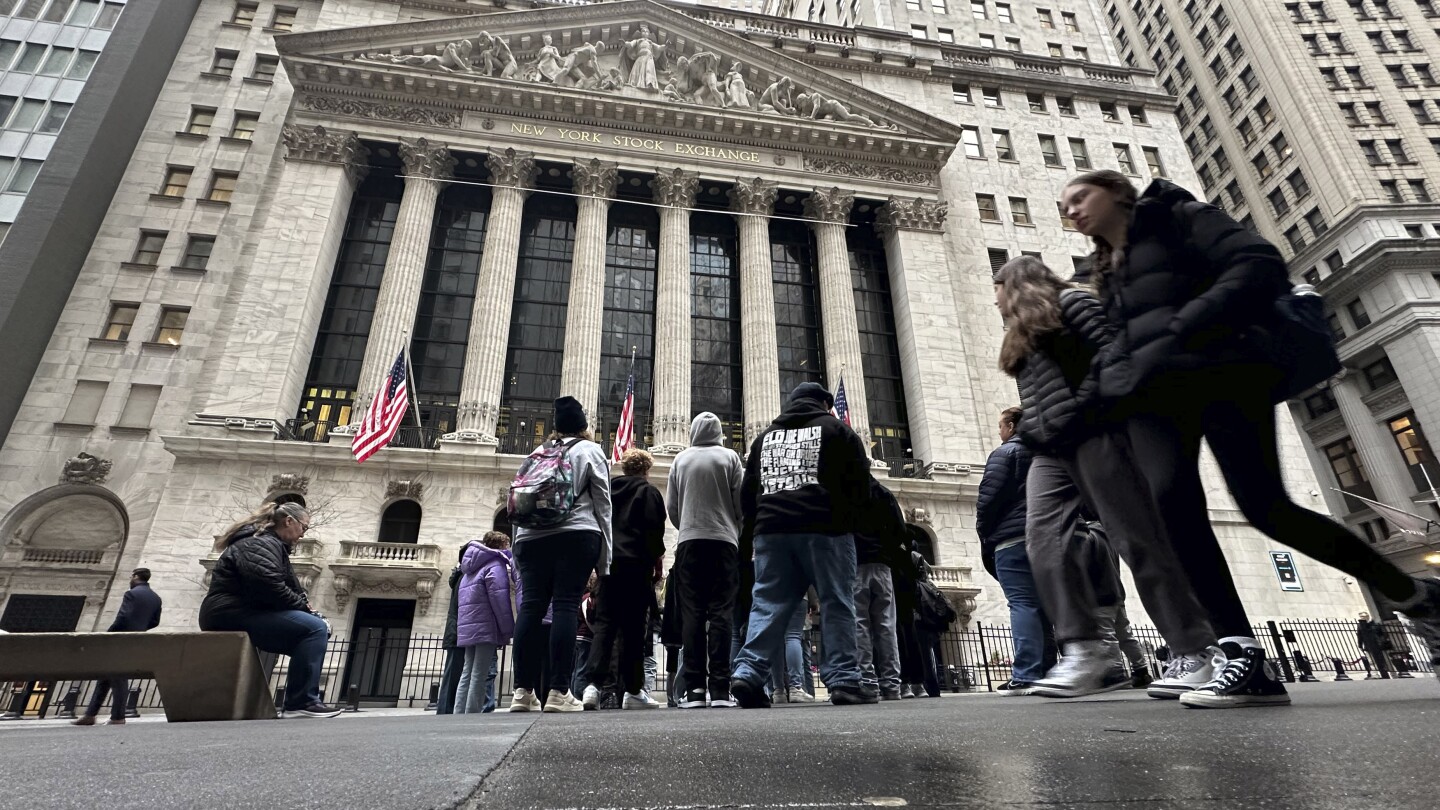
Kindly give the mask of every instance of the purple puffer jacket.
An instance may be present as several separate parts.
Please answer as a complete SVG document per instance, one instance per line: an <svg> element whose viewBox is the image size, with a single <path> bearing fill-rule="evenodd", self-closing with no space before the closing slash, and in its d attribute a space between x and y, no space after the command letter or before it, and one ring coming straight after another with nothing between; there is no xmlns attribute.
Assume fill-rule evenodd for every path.
<svg viewBox="0 0 1440 810"><path fill-rule="evenodd" d="M511 552L491 549L473 541L467 548L460 564L462 577L459 587L459 606L457 624L457 643L461 648L481 643L499 645L509 644L513 636L515 617L512 609L511 588L518 585L512 578Z"/></svg>

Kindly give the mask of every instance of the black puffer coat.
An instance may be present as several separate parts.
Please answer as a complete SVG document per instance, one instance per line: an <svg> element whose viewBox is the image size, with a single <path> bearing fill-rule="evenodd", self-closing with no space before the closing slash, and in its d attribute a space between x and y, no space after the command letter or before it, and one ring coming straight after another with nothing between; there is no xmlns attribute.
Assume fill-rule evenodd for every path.
<svg viewBox="0 0 1440 810"><path fill-rule="evenodd" d="M862 512L852 534L856 549L857 565L870 564L882 564L892 569L896 568L902 559L908 563L909 540L902 511L895 496L885 487L872 477L869 485L871 505Z"/></svg>
<svg viewBox="0 0 1440 810"><path fill-rule="evenodd" d="M270 531L257 533L248 526L232 535L213 570L209 589L200 608L199 625L202 630L230 630L243 629L235 623L249 614L287 610L310 611L308 599L294 572L289 560L289 549L281 539Z"/></svg>
<svg viewBox="0 0 1440 810"><path fill-rule="evenodd" d="M1026 528L1026 480L1032 458L1031 452L1017 436L1003 443L989 455L983 477L978 487L976 528L982 543L982 555L993 555L995 547L1005 541L1024 537Z"/></svg>
<svg viewBox="0 0 1440 810"><path fill-rule="evenodd" d="M1062 293L1060 299L1062 328L1042 336L1037 341L1036 350L1027 357L1017 374L1023 414L1016 430L1028 447L1037 451L1051 452L1084 439L1090 432L1095 421L1094 406L1098 399L1098 365L1092 362L1113 340L1116 331L1106 318L1100 300L1082 290L1072 289Z"/></svg>
<svg viewBox="0 0 1440 810"><path fill-rule="evenodd" d="M1247 328L1273 318L1275 299L1290 287L1282 257L1275 247L1214 206L1196 201L1189 192L1165 180L1155 180L1140 197L1128 236L1129 245L1122 265L1101 277L1099 291L1109 319L1119 328L1120 362L1106 364L1100 375L1100 393L1109 400L1130 396L1161 377L1202 368L1256 361L1256 350L1247 344Z"/></svg>

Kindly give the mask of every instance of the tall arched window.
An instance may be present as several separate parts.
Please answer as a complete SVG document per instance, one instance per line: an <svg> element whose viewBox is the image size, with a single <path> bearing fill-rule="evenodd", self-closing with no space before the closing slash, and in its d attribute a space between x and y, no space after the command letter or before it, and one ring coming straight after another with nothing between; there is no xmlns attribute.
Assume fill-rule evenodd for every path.
<svg viewBox="0 0 1440 810"><path fill-rule="evenodd" d="M413 500L399 500L387 507L382 516L378 540L381 542L418 544L422 512L420 505Z"/></svg>

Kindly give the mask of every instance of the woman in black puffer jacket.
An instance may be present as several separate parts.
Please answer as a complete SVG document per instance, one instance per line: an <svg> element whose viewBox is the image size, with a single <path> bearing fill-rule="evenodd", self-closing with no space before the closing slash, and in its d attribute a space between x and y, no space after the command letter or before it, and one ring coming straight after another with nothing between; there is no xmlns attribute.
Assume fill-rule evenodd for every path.
<svg viewBox="0 0 1440 810"><path fill-rule="evenodd" d="M308 598L289 561L291 549L307 532L311 519L307 509L295 503L267 503L260 511L225 531L224 549L213 570L210 586L199 611L199 627L205 631L245 631L256 648L290 657L282 717L335 717L341 712L325 705L320 701L319 684L330 629L324 620L310 609Z"/></svg>
<svg viewBox="0 0 1440 810"><path fill-rule="evenodd" d="M1236 590L1224 555L1211 527L1198 465L1202 437L1210 446L1236 503L1252 526L1283 543L1368 583L1440 640L1440 580L1414 581L1339 523L1292 503L1283 484L1277 444L1274 393L1284 372L1264 359L1263 328L1274 316L1275 300L1290 288L1286 268L1277 249L1214 206L1202 203L1176 185L1158 179L1139 197L1124 175L1108 170L1081 175L1066 186L1061 205L1080 231L1095 241L1090 269L1109 318L1118 330L1116 362L1107 365L1100 379L1101 396L1118 404L1137 457L1182 563L1206 606L1229 662L1214 682L1181 697L1185 706L1209 708L1290 703L1284 689L1272 675Z"/></svg>
<svg viewBox="0 0 1440 810"><path fill-rule="evenodd" d="M1096 362L1114 334L1097 298L1062 281L1037 258L1023 256L1002 266L995 279L997 303L1009 326L1001 349L1001 369L1017 378L1024 412L1016 432L1036 454L1028 475L1026 548L1047 613L1052 619L1064 656L1035 687L1035 695L1073 697L1130 686L1131 680L1118 644L1105 638L1088 572L1077 558L1076 534L1083 529L1082 507L1096 513L1133 572L1140 597L1169 645L1180 653L1200 653L1215 646L1215 636L1164 533L1164 524L1150 499L1133 497L1146 486L1123 432L1096 426Z"/></svg>

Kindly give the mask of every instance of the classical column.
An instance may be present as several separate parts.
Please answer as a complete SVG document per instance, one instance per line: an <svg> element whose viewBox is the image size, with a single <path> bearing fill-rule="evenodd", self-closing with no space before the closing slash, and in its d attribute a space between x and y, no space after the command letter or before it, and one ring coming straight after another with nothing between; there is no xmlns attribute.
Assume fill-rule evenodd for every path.
<svg viewBox="0 0 1440 810"><path fill-rule="evenodd" d="M486 235L487 249L482 256L467 345L456 433L447 435L444 439L494 444L500 404L518 258L518 250L524 203L537 173L533 154L507 149L487 155L486 162L494 185Z"/></svg>
<svg viewBox="0 0 1440 810"><path fill-rule="evenodd" d="M400 351L408 345L416 317L439 193L452 176L456 160L445 146L423 139L400 138L399 150L406 175L404 188L371 323L355 399L352 422L358 422L363 416L370 400L386 376Z"/></svg>
<svg viewBox="0 0 1440 810"><path fill-rule="evenodd" d="M778 415L781 405L777 338L769 228L769 219L777 194L777 183L758 178L738 179L729 193L732 210L737 213L740 248L742 363L745 435L747 445Z"/></svg>
<svg viewBox="0 0 1440 810"><path fill-rule="evenodd" d="M986 449L980 444L983 426L977 425L969 364L973 362L994 363L992 358L967 358L964 330L959 317L943 233L948 204L922 198L904 199L892 198L878 211L877 228L884 239L909 420L909 429L916 458L934 464L941 473L957 471L961 462L983 463Z"/></svg>
<svg viewBox="0 0 1440 810"><path fill-rule="evenodd" d="M281 420L295 418L354 192L364 175L368 152L354 132L288 124L282 130L285 158L253 260L240 263L234 288L242 292L217 336L217 344L201 375L200 413ZM242 235L219 235L215 256L239 251Z"/></svg>
<svg viewBox="0 0 1440 810"><path fill-rule="evenodd" d="M565 344L561 380L561 394L573 396L581 403L593 424L598 398L605 284L607 214L617 183L618 164L592 159L586 162L576 161L572 169L573 187L579 198L565 330Z"/></svg>
<svg viewBox="0 0 1440 810"><path fill-rule="evenodd" d="M845 230L855 195L837 188L817 189L805 200L804 210L817 237L819 284L827 383L832 392L836 390L840 380L844 380L848 412L851 426L870 450L871 442L861 346Z"/></svg>
<svg viewBox="0 0 1440 810"><path fill-rule="evenodd" d="M676 168L656 173L650 184L656 202L661 205L655 329L655 352L652 397L655 452L674 454L688 446L688 429L691 418L692 333L690 216L700 180L695 173Z"/></svg>
<svg viewBox="0 0 1440 810"><path fill-rule="evenodd" d="M1374 499L1383 503L1409 511L1416 488L1405 468L1395 441L1386 427L1381 424L1364 401L1356 372L1347 368L1330 384L1344 422L1365 470L1367 477L1374 489Z"/></svg>

